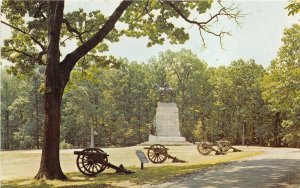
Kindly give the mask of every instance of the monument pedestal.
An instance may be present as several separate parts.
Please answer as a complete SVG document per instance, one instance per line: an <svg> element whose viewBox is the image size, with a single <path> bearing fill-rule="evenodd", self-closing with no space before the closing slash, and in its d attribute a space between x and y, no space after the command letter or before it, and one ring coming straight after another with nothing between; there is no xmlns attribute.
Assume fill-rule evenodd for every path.
<svg viewBox="0 0 300 188"><path fill-rule="evenodd" d="M149 135L149 141L148 141L137 145L147 146L155 144L160 144L168 146L183 146L194 145L194 144L187 142L185 138L183 137L171 137L161 136Z"/></svg>
<svg viewBox="0 0 300 188"><path fill-rule="evenodd" d="M179 124L179 120L178 109L176 105L176 103L163 103L159 102L156 110L155 123L156 131L156 135L149 135L149 141L147 142L142 143L139 145L151 145L155 144L172 145L194 145L186 141L186 139L180 135Z"/></svg>

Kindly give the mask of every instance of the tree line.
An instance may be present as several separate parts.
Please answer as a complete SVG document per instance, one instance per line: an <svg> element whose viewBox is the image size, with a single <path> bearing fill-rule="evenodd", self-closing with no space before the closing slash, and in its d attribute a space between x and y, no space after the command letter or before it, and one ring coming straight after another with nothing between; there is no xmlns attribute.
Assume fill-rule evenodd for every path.
<svg viewBox="0 0 300 188"><path fill-rule="evenodd" d="M265 68L251 60L246 61L242 59L234 61L228 66L210 67L189 50L184 49L178 52L166 51L151 59L147 63L129 62L125 59L117 60L114 67L99 68L99 62L92 63L87 59L83 59L75 68L64 93L62 107L61 142L67 143L72 147L89 147L91 130L95 136L95 145L100 147L107 146L128 146L137 144L147 140L149 133L149 128L153 122L155 111L159 96L153 87L154 84L162 85L166 82L177 91L176 100L179 110L181 134L191 142L203 140L214 141L223 138L230 140L233 144L242 144L243 135L250 144L266 146L281 146L300 147L300 88L299 44L300 34L299 24L285 30L283 40L283 45L269 67ZM1 149L25 149L41 147L44 119L44 70L42 66L29 76L16 76L8 74L6 70L2 70L1 113Z"/></svg>

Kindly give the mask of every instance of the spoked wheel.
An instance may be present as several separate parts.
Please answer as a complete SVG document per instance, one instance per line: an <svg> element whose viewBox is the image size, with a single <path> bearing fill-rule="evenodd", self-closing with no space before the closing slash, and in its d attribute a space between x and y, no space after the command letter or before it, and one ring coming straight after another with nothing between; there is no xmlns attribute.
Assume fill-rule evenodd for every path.
<svg viewBox="0 0 300 188"><path fill-rule="evenodd" d="M225 140L219 140L221 141L217 141L217 148L221 151L225 153L231 148L231 143L229 141Z"/></svg>
<svg viewBox="0 0 300 188"><path fill-rule="evenodd" d="M231 142L230 141L226 141L225 140L224 145L223 151L226 152L231 148Z"/></svg>
<svg viewBox="0 0 300 188"><path fill-rule="evenodd" d="M76 162L78 168L80 172L88 176L94 176L102 172L106 169L107 166L104 164L107 163L108 159L106 155L102 155L100 154L105 152L104 151L98 148L88 148L81 151L85 154L83 155L78 155Z"/></svg>
<svg viewBox="0 0 300 188"><path fill-rule="evenodd" d="M208 142L202 142L198 144L197 143L197 148L198 152L204 155L208 155L212 150L211 149L212 145Z"/></svg>
<svg viewBox="0 0 300 188"><path fill-rule="evenodd" d="M149 160L153 163L162 163L167 159L168 153L167 155L167 150L164 146L159 144L154 144L156 145L152 145L149 149L147 153Z"/></svg>

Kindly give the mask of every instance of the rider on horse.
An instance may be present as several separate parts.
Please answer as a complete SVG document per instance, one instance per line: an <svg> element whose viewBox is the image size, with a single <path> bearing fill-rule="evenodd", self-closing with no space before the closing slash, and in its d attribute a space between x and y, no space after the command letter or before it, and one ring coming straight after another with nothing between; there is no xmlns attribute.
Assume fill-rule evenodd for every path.
<svg viewBox="0 0 300 188"><path fill-rule="evenodd" d="M154 84L154 87L156 87L160 95L159 100L161 101L159 102L164 102L163 98L164 99L166 95L164 94L168 94L171 98L171 102L174 102L175 101L176 93L174 89L169 87L168 83L166 81L164 84L164 87L162 87L156 84Z"/></svg>

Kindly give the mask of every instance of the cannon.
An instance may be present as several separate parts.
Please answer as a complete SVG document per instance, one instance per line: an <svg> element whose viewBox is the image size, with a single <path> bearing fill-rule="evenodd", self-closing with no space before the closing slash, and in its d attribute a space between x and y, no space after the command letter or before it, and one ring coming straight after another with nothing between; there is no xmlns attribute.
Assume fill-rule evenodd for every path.
<svg viewBox="0 0 300 188"><path fill-rule="evenodd" d="M226 140L218 140L220 141L212 142L205 141L203 142L197 142L197 148L198 152L204 155L207 155L213 151L215 152L215 155L224 155L231 149L233 149L233 152L240 152L243 150L240 150L232 146L231 145L230 141ZM216 149L212 146L217 146L217 149Z"/></svg>
<svg viewBox="0 0 300 188"><path fill-rule="evenodd" d="M221 150L223 149L219 150L217 150L222 147L218 147L218 149L215 149L213 146L215 144L210 142L205 141L203 142L197 142L197 148L198 152L204 155L206 155L210 154L213 150L217 156L218 155L224 154L226 153Z"/></svg>
<svg viewBox="0 0 300 188"><path fill-rule="evenodd" d="M102 172L107 168L111 168L116 170L116 173L123 173L128 174L135 173L131 171L124 168L122 164L119 166L114 165L108 162L108 157L109 155L99 148L87 148L81 151L74 151L74 154L77 155L76 163L79 170L79 171L85 175L90 176L94 176Z"/></svg>
<svg viewBox="0 0 300 188"><path fill-rule="evenodd" d="M243 151L232 146L230 141L226 140L219 140L221 141L217 141L217 146L220 151L222 148L222 151L227 152L228 152L231 148L233 152L239 152Z"/></svg>
<svg viewBox="0 0 300 188"><path fill-rule="evenodd" d="M151 148L145 148L148 149L147 155L149 160L153 163L157 164L165 162L168 159L172 159L172 162L175 163L185 163L188 161L181 160L176 157L172 156L167 152L168 148L160 144L155 144L151 146L149 147Z"/></svg>

